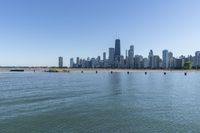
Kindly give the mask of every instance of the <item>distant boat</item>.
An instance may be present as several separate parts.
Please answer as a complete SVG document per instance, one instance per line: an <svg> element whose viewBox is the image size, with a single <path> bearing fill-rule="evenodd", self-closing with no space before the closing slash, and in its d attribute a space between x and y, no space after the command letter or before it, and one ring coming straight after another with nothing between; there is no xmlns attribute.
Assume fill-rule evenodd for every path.
<svg viewBox="0 0 200 133"><path fill-rule="evenodd" d="M10 72L24 72L24 70L22 69L14 69L10 70Z"/></svg>

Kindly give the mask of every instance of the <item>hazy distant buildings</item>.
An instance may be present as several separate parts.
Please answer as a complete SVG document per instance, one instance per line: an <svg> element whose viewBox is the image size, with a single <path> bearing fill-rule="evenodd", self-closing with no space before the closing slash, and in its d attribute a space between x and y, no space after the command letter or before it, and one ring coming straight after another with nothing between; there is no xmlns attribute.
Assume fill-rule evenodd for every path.
<svg viewBox="0 0 200 133"><path fill-rule="evenodd" d="M63 68L63 57L59 57L58 60L58 66L59 68Z"/></svg>

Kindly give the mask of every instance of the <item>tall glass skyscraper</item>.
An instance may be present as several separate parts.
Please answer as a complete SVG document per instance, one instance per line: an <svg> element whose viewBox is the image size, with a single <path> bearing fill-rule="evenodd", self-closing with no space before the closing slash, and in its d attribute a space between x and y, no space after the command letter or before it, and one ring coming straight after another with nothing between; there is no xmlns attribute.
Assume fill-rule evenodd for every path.
<svg viewBox="0 0 200 133"><path fill-rule="evenodd" d="M135 46L131 45L129 50L128 53L128 60L127 65L128 63L128 68L134 68L134 47Z"/></svg>
<svg viewBox="0 0 200 133"><path fill-rule="evenodd" d="M59 57L58 60L58 64L59 68L62 68L63 66L63 57Z"/></svg>
<svg viewBox="0 0 200 133"><path fill-rule="evenodd" d="M150 50L148 58L149 58L149 68L152 68L150 69L154 68L153 63L153 58L154 54L153 56L153 50Z"/></svg>
<svg viewBox="0 0 200 133"><path fill-rule="evenodd" d="M167 69L169 66L169 54L168 50L163 50L163 68Z"/></svg>
<svg viewBox="0 0 200 133"><path fill-rule="evenodd" d="M115 48L109 48L109 63L112 68L114 64L115 54Z"/></svg>
<svg viewBox="0 0 200 133"><path fill-rule="evenodd" d="M110 61L114 61L115 51L115 49L113 48L109 48L109 59Z"/></svg>
<svg viewBox="0 0 200 133"><path fill-rule="evenodd" d="M70 68L73 68L74 66L74 61L72 57L70 60Z"/></svg>
<svg viewBox="0 0 200 133"><path fill-rule="evenodd" d="M200 51L196 51L195 54L195 66L196 68L200 68Z"/></svg>
<svg viewBox="0 0 200 133"><path fill-rule="evenodd" d="M115 59L118 61L120 61L121 50L120 47L120 39L116 39L115 42Z"/></svg>
<svg viewBox="0 0 200 133"><path fill-rule="evenodd" d="M103 61L107 60L106 59L106 52L103 52Z"/></svg>

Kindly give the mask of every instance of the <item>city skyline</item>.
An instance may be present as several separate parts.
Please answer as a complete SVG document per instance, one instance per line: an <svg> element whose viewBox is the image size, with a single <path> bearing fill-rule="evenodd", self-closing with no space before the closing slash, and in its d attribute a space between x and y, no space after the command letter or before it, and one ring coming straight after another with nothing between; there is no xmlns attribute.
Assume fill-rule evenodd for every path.
<svg viewBox="0 0 200 133"><path fill-rule="evenodd" d="M154 53L152 49L149 52L149 53L148 57L135 53L134 49L134 45L130 45L130 49L126 49L125 55L121 54L121 40L119 39L115 39L115 42L114 47L109 47L108 50L108 58L106 55L106 51L102 52L102 56L92 57L82 58L78 56L74 59L75 58L70 58L70 68L117 68L140 69L183 69L200 68L200 51L196 51L194 57L192 54L187 56L181 55L178 57L174 57L172 52L166 49L162 50L162 57ZM60 56L58 62L60 68L64 67L63 66L63 65L60 65L60 58L64 59ZM62 59L62 64L63 64L63 60Z"/></svg>
<svg viewBox="0 0 200 133"><path fill-rule="evenodd" d="M165 56L169 56L168 54L172 54L171 56L178 59L183 57L186 58L190 56L192 56L194 57L198 55L196 54L200 55L200 51L198 50L195 51L195 53L186 55L180 54L182 55L176 56L172 56L175 54L173 53L167 49L162 49L164 50L160 51L161 54L156 53L155 55L152 48L149 50L149 54L146 56L139 54L135 53L135 47L134 45L130 45L129 50L128 48L123 51L122 49L121 51L121 41L118 37L118 39L115 39L115 47L109 47L107 51L103 51L102 54L96 54L98 55L93 57L89 56L85 56L88 58L78 56L74 57L60 56L57 58L55 59L58 59L58 63L54 63L57 65L51 65L53 66L47 65L43 65L45 66L40 65L37 66L41 67L61 67L59 68L66 67L70 67L72 68L71 64L72 60L70 59L73 59L73 64L74 63L78 61L74 61L74 59L80 58L78 59L83 60L81 59L87 60L93 58L99 58L99 60L106 61L104 60L109 60L109 58L111 50L112 50L113 54L113 59L114 61L116 56L117 57L117 61L120 62L120 56L123 56L125 60L126 59L130 61L128 65L129 65L129 68L133 68L130 66L133 66L134 62L132 64L130 60L133 60L135 57L136 56L142 56L142 58L152 58L148 56L157 56L157 57L165 62L164 64L162 62L161 66L164 68L168 68L165 66L167 66L166 61L164 59L164 58L168 58L166 60L169 58ZM9 65L1 66L0 64L0 67L13 67L11 66L17 67L17 65ZM20 65L23 67L34 67L38 65L26 66L28 65L26 65ZM131 59L129 57L130 54L133 58ZM116 46L117 48L117 53L116 50ZM167 61L167 62L171 62L169 61L171 60ZM153 64L153 62L149 64ZM152 65L151 67L153 68ZM167 52L167 55L166 54ZM200 60L199 61L200 63Z"/></svg>
<svg viewBox="0 0 200 133"><path fill-rule="evenodd" d="M199 48L200 40L198 35L200 34L200 7L199 9L200 1L198 0L193 0L192 2L188 0L172 0L164 1L150 0L152 1L144 0L139 1L137 0L108 0L110 1L100 0L95 1L89 0L84 1L62 0L57 1L53 0L17 0L19 1L11 0L1 0L0 5L0 66L57 66L57 56L64 56L64 62L68 62L63 64L69 66L69 58L78 56L80 57L87 58L87 56L94 57L100 55L102 51L107 51L107 48L113 46L113 40L120 36L122 46L121 47L123 56L125 55L124 51L131 45L135 45L135 53L147 57L150 49L153 49L161 58L163 48L174 52L174 56L194 54Z"/></svg>

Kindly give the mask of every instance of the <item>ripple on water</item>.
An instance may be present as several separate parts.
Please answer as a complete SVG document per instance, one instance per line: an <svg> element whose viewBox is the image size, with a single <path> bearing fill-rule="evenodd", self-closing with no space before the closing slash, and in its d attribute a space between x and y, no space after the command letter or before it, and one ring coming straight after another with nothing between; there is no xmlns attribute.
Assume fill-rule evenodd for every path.
<svg viewBox="0 0 200 133"><path fill-rule="evenodd" d="M161 73L148 73L148 75L144 75L144 73L132 73L128 75L125 73L113 73L112 75L108 73L86 73L82 74L78 73L57 73L53 74L45 73L22 73L18 74L14 73L0 73L0 132L14 132L18 133L29 132L46 132L50 133L59 132L113 132L167 132L196 132L200 131L200 117L199 113L200 109L200 83L199 85L200 78L199 73L191 73L186 76L180 73L171 72L165 76Z"/></svg>

